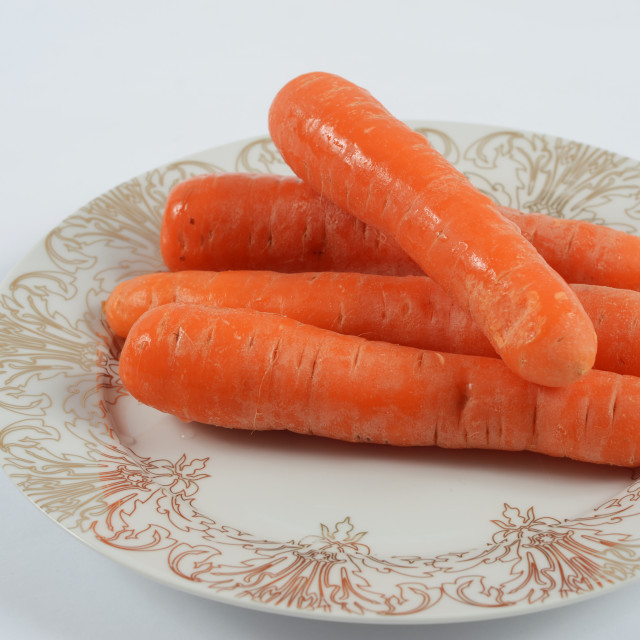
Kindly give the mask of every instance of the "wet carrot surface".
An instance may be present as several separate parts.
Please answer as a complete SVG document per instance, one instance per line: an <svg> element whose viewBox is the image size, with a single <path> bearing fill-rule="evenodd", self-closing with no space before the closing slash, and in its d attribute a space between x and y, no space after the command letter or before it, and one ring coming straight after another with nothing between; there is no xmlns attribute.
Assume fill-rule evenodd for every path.
<svg viewBox="0 0 640 640"><path fill-rule="evenodd" d="M338 76L323 73L310 73L291 80L275 97L269 113L269 129L275 145L294 172L317 192L362 221L390 234L408 255L471 316L509 367L529 381L559 387L577 381L594 365L597 340L592 324L571 289L546 263L514 224L505 219L491 200L476 190L470 182L429 145L426 139L395 118L366 91Z"/></svg>

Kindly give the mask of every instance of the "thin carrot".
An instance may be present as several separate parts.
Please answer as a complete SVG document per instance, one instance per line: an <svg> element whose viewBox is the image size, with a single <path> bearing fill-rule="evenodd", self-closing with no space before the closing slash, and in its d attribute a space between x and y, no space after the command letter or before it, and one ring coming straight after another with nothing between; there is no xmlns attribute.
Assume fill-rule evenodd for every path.
<svg viewBox="0 0 640 640"><path fill-rule="evenodd" d="M314 272L286 274L268 271L179 271L146 274L122 282L115 287L104 306L107 321L117 335L125 338L135 321L148 309L174 302L236 308L247 308L284 315L308 324L348 334L423 348L495 356L495 351L469 318L434 281L424 276L395 277L347 272Z"/></svg>
<svg viewBox="0 0 640 640"><path fill-rule="evenodd" d="M354 216L392 235L412 259L468 312L509 367L529 381L559 387L579 380L593 365L596 352L596 337L592 324L575 295L522 236L518 228L503 217L492 201L481 193L419 134L397 119L366 91L338 76L325 73L310 73L293 79L276 95L269 112L270 135L289 167L310 186Z"/></svg>
<svg viewBox="0 0 640 640"><path fill-rule="evenodd" d="M142 275L120 283L115 287L104 306L107 321L118 336L126 337L135 321L148 309L174 302L237 308L246 308L285 315L304 323L339 332L423 349L493 357L497 355L486 338L464 311L432 280L425 276L394 277L368 274L326 272L285 274L267 271L177 271ZM571 285L593 323L599 339L595 368L640 377L640 292L588 285Z"/></svg>
<svg viewBox="0 0 640 640"><path fill-rule="evenodd" d="M422 275L423 271L400 247L392 237L360 221L317 194L297 177L248 173L216 173L187 179L175 187L169 195L161 231L161 244L166 266L171 270L190 269L218 270L237 269L257 269L287 272L316 271L352 271L390 275ZM498 206L500 213L514 222L552 268L568 282L640 290L640 237L598 224L570 219L560 219L540 213L525 214L511 208Z"/></svg>
<svg viewBox="0 0 640 640"><path fill-rule="evenodd" d="M149 310L137 321L126 340L120 359L120 376L127 389L138 401L181 418L231 428L255 430L288 430L354 442L366 442L404 446L436 446L452 448L486 448L515 451L525 450L583 461L632 467L636 464L640 440L637 417L640 413L640 379L593 370L573 385L553 389L529 383L510 371L500 359L445 354L347 336L307 325L279 315L255 311L172 304Z"/></svg>

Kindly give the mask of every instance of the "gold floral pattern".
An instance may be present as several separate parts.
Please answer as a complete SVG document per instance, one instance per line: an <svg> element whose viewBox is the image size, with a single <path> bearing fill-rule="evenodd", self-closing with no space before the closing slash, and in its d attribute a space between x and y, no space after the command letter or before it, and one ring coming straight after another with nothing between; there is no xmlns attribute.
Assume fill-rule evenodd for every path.
<svg viewBox="0 0 640 640"><path fill-rule="evenodd" d="M89 544L106 552L126 554L127 561L144 571L146 558L161 558L160 566L167 581L180 580L197 592L230 601L267 605L275 610L363 618L412 616L416 622L434 620L457 607L462 617L480 617L483 613L556 601L618 584L636 576L640 567L640 481L634 476L624 491L579 518L561 520L539 514L534 505L505 505L494 521L492 537L477 548L430 556L383 555L368 545L368 535L346 513L297 540L274 540L217 520L197 508L195 497L215 466L215 456L192 457L181 451L162 459L136 454L135 443L118 438L115 409L126 394L117 375L120 343L103 321L102 304L117 281L162 267L157 239L166 195L178 181L196 173L231 170L283 173L288 170L267 138L240 145L223 157L212 150L209 161L190 159L152 171L97 198L49 233L39 252L0 292L0 453L6 473L38 507ZM542 135L505 131L422 124L416 127L481 188L502 204L611 224L635 232L640 210L640 163L589 146Z"/></svg>
<svg viewBox="0 0 640 640"><path fill-rule="evenodd" d="M640 213L640 164L607 151L576 142L539 135L514 132L495 132L482 137L465 150L464 158L470 163L465 172L477 186L502 204L528 212L540 212L559 217L573 218L604 223L603 208L609 211L611 206L619 206L627 218L637 220ZM501 178L505 165L516 180L507 186ZM636 231L635 224L613 224L628 231Z"/></svg>

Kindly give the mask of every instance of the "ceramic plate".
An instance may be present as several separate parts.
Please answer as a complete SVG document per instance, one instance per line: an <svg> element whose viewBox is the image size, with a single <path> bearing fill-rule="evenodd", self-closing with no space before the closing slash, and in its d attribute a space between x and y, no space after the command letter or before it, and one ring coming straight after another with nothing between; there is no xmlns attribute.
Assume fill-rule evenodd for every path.
<svg viewBox="0 0 640 640"><path fill-rule="evenodd" d="M640 482L633 471L524 454L392 448L341 443L284 433L238 432L182 422L140 405L127 395L119 381L117 356L120 346L106 325L100 307L115 284L126 278L162 268L158 239L164 202L171 186L193 174L215 171L289 172L266 137L217 148L154 170L101 195L59 225L21 261L1 287L0 344L0 453L5 471L32 502L70 532L104 555L173 587L216 600L286 614L345 621L430 623L488 618L549 608L608 591L635 578L640 567ZM544 135L467 124L413 123L437 148L501 205L608 224L635 233L640 213L640 163L596 148Z"/></svg>

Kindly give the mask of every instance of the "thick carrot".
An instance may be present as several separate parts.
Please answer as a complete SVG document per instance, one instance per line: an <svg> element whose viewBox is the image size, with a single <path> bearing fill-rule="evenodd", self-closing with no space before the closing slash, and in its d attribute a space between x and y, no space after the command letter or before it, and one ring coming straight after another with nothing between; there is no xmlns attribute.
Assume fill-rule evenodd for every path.
<svg viewBox="0 0 640 640"><path fill-rule="evenodd" d="M180 418L236 429L263 430L283 429L354 442L366 442L404 446L430 446L532 451L575 460L634 467L640 442L640 382L638 378L593 370L573 385L554 389L529 383L510 371L500 359L444 354L338 334L277 315L250 310L220 309L202 306L172 304L147 311L135 324L125 343L120 360L120 376L127 389L139 401Z"/></svg>
<svg viewBox="0 0 640 640"><path fill-rule="evenodd" d="M269 129L274 143L293 171L315 190L361 220L391 234L411 258L463 308L467 310L508 366L528 381L559 387L577 381L593 366L596 352L596 336L591 322L571 289L546 263L515 226L502 216L493 202L479 191L419 134L394 117L366 91L340 77L325 73L310 73L291 80L276 96L269 111Z"/></svg>
<svg viewBox="0 0 640 640"><path fill-rule="evenodd" d="M160 239L162 256L167 267L172 270L205 269L210 270L257 269L287 272L314 271L335 271L372 272L392 275L423 274L421 270L396 243L342 210L327 199L321 197L296 177L245 173L220 173L192 177L176 185L169 194L162 222Z"/></svg>
<svg viewBox="0 0 640 640"><path fill-rule="evenodd" d="M235 269L257 269L287 272L316 271L352 271L390 275L422 275L423 271L400 247L392 237L360 221L317 194L297 177L247 173L216 173L189 178L178 185L169 193L161 230L161 245L166 266L171 270L190 269L220 270ZM640 290L640 237L598 224L570 219L560 219L540 213L524 214L512 208L498 206L500 213L519 226L524 236L538 251L549 265L568 282Z"/></svg>
<svg viewBox="0 0 640 640"><path fill-rule="evenodd" d="M142 275L120 283L114 289L104 306L107 321L118 336L126 337L135 321L148 309L174 302L237 308L247 308L284 315L304 323L342 333L424 349L493 357L497 355L486 338L464 311L432 280L425 276L394 277L369 274L326 272L286 274L267 271L177 271ZM598 342L595 368L640 377L640 292L590 285L571 285L595 326Z"/></svg>

